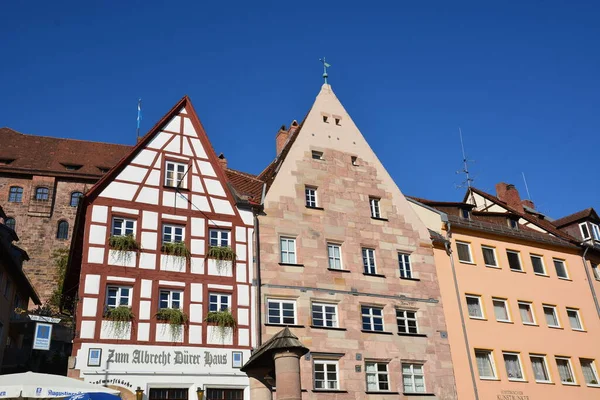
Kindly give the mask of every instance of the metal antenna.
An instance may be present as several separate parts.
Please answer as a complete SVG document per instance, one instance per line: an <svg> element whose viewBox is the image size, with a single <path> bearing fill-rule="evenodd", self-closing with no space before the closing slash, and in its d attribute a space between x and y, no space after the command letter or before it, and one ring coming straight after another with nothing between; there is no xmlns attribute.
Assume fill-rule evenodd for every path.
<svg viewBox="0 0 600 400"><path fill-rule="evenodd" d="M470 189L474 180L470 176L468 168L468 160L466 156L462 134L461 128L459 126L459 133L461 145L463 160L463 170L461 171L457 171L457 174L464 173L466 177L466 182L465 182L468 188Z"/></svg>
<svg viewBox="0 0 600 400"><path fill-rule="evenodd" d="M527 183L524 172L522 172L522 175L524 182L527 194L529 200L533 201L530 194Z"/></svg>

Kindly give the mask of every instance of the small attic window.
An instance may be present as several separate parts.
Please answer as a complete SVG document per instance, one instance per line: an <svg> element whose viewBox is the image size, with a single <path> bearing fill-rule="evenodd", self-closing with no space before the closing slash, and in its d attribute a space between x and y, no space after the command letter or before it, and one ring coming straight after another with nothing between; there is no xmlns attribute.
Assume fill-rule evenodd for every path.
<svg viewBox="0 0 600 400"><path fill-rule="evenodd" d="M357 156L351 156L351 164L354 166L358 166L357 161Z"/></svg>
<svg viewBox="0 0 600 400"><path fill-rule="evenodd" d="M325 123L329 123L328 120L328 116L323 115L323 122Z"/></svg>
<svg viewBox="0 0 600 400"><path fill-rule="evenodd" d="M108 167L97 167L101 173L106 173L110 170L109 169Z"/></svg>
<svg viewBox="0 0 600 400"><path fill-rule="evenodd" d="M341 126L341 119L339 118L335 118L335 125L340 126Z"/></svg>
<svg viewBox="0 0 600 400"><path fill-rule="evenodd" d="M321 160L323 160L323 152L313 150L312 153L312 159Z"/></svg>
<svg viewBox="0 0 600 400"><path fill-rule="evenodd" d="M4 158L0 158L0 165L8 165L12 163L15 159Z"/></svg>
<svg viewBox="0 0 600 400"><path fill-rule="evenodd" d="M518 221L514 219L510 218L509 217L509 221L508 221L510 228L517 230L518 230Z"/></svg>
<svg viewBox="0 0 600 400"><path fill-rule="evenodd" d="M462 208L461 211L461 216L462 218L467 220L470 219L470 213L468 209L464 208Z"/></svg>
<svg viewBox="0 0 600 400"><path fill-rule="evenodd" d="M69 164L61 163L67 170L74 171L78 170L83 166L81 165L73 164Z"/></svg>

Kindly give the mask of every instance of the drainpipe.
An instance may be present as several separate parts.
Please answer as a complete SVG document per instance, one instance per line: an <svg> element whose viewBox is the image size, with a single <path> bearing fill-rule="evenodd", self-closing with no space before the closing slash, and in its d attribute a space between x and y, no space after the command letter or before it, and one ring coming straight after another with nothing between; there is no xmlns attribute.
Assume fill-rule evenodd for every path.
<svg viewBox="0 0 600 400"><path fill-rule="evenodd" d="M256 245L255 247L256 251L256 274L257 296L256 302L257 316L257 344L258 346L262 345L262 291L260 253L260 235L258 213L264 210L264 201L266 193L266 184L263 184L260 207L256 211L254 214L254 230Z"/></svg>
<svg viewBox="0 0 600 400"><path fill-rule="evenodd" d="M585 241L580 244L580 245L585 247L585 249L582 255L582 260L590 288L595 305L598 316L600 317L600 305L594 288L592 278L588 269L586 259L586 255L590 247Z"/></svg>
<svg viewBox="0 0 600 400"><path fill-rule="evenodd" d="M458 304L461 323L465 344L467 351L467 355L470 373L474 390L475 400L479 400L479 397L477 385L470 348L462 305L462 298L460 294L456 272L450 243L451 235L451 225L446 214L441 214L441 219L445 224L447 231L446 237L447 241L445 243L446 251L450 259L451 268L452 272L455 291Z"/></svg>

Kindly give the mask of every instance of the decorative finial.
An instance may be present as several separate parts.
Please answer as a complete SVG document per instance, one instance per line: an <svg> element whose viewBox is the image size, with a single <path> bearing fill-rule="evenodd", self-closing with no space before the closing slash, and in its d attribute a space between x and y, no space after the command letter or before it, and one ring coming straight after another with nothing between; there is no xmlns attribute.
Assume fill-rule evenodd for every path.
<svg viewBox="0 0 600 400"><path fill-rule="evenodd" d="M327 84L328 84L327 78L328 80L327 68L331 67L331 65L327 63L325 57L321 58L323 59L319 59L323 64L324 70L323 77L326 85Z"/></svg>

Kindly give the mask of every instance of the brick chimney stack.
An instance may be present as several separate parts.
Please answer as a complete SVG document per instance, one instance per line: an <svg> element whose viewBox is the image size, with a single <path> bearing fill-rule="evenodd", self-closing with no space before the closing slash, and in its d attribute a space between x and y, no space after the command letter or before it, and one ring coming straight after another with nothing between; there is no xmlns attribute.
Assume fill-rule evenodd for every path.
<svg viewBox="0 0 600 400"><path fill-rule="evenodd" d="M277 132L276 137L276 156L279 156L286 142L289 137L290 132L286 130L286 126L282 125L279 131Z"/></svg>
<svg viewBox="0 0 600 400"><path fill-rule="evenodd" d="M218 159L219 163L223 169L226 169L227 167L227 160L222 152L221 154L220 152L220 156L219 154Z"/></svg>
<svg viewBox="0 0 600 400"><path fill-rule="evenodd" d="M501 182L495 185L497 197L502 201L503 201L513 208L520 212L524 212L523 205L518 191L514 185Z"/></svg>
<svg viewBox="0 0 600 400"><path fill-rule="evenodd" d="M535 210L535 206L533 202L531 200L527 199L524 199L526 200L522 200L521 203L524 207L527 207L531 209Z"/></svg>

